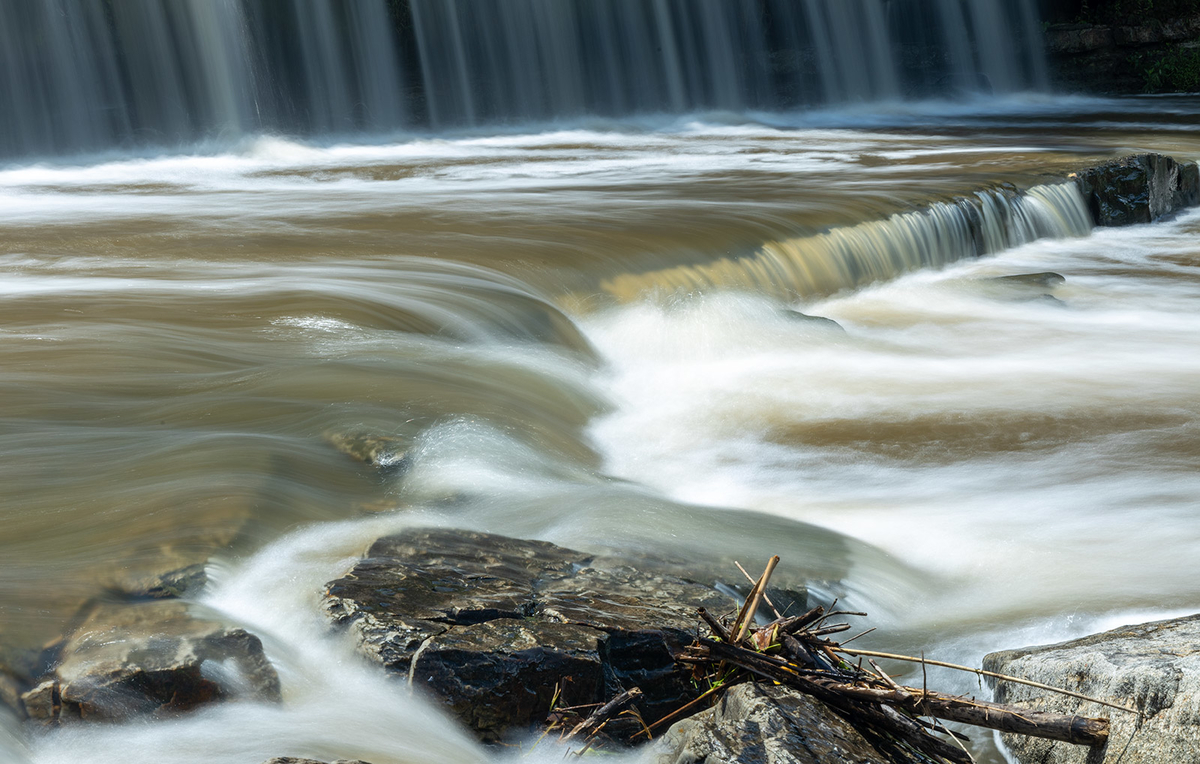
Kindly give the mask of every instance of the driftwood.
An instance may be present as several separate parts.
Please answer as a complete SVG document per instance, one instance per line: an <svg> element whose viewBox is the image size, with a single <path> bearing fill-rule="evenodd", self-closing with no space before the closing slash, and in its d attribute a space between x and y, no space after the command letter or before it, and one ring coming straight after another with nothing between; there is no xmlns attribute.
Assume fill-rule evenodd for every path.
<svg viewBox="0 0 1200 764"><path fill-rule="evenodd" d="M746 682L766 680L812 696L846 719L879 748L912 760L940 764L972 764L973 759L962 743L969 738L942 725L939 720L1087 746L1101 746L1108 740L1109 720L1036 711L900 685L870 658L901 660L964 670L1001 680L1020 682L1136 713L1132 709L1005 675L926 659L845 647L846 643L872 630L868 629L840 643L828 637L851 630L850 622L830 623L848 617L863 617L864 613L817 606L799 616L783 617L766 596L767 583L780 558L773 557L731 622L723 621L701 607L696 613L708 632L674 656L677 662L691 669L692 677L704 691L683 706L647 725L635 705L644 696L639 688L626 689L602 705L560 709L551 716L551 729L569 729L559 742L585 741L579 754L608 741L633 741L678 718L696 713L717 700L729 688ZM769 604L777 618L763 626L755 627L755 615L761 602ZM641 730L629 738L628 724L608 724L623 716L637 720ZM858 656L858 665L850 664L841 656ZM594 709L587 718L579 722L583 709ZM865 657L871 668L861 665Z"/></svg>
<svg viewBox="0 0 1200 764"><path fill-rule="evenodd" d="M681 657L682 662L694 664L720 660L770 680L785 684L829 702L838 698L869 703L885 703L908 711L916 716L925 716L1003 731L1089 746L1102 744L1108 736L1108 720L1035 711L897 685L893 683L831 678L826 670L801 668L786 660L737 646L706 640L700 640Z"/></svg>
<svg viewBox="0 0 1200 764"><path fill-rule="evenodd" d="M609 701L601 706L584 720L578 724L562 739L563 744L569 742L575 738L581 736L586 739L594 737L607 722L622 713L636 702L642 695L642 691L636 687L619 694Z"/></svg>
<svg viewBox="0 0 1200 764"><path fill-rule="evenodd" d="M1134 708L1090 697L1085 695L1033 681L976 668L945 662L889 653L856 649L847 649L840 645L833 648L838 652L853 656L878 657L887 659L920 663L925 665L949 668L1009 682L1037 688L1095 703L1141 716L1142 712Z"/></svg>
<svg viewBox="0 0 1200 764"><path fill-rule="evenodd" d="M752 619L779 557L773 557L729 627L703 609L698 614L711 632L711 638L699 637L676 658L691 668L696 679L708 678L713 687L705 696L713 696L722 689L750 678L778 683L815 697L855 724L882 738L935 761L969 764L973 759L959 741L967 738L923 717L1088 746L1101 746L1108 740L1108 719L1047 713L899 685L871 660L872 672L846 662L838 654L908 660L981 673L1003 681L1031 682L975 669L905 656L846 648L824 637L850 630L850 623L825 624L832 617L866 615L817 607L798 617L777 619L755 630ZM1040 684L1042 688L1108 705L1115 705ZM949 734L951 743L935 736L931 731Z"/></svg>

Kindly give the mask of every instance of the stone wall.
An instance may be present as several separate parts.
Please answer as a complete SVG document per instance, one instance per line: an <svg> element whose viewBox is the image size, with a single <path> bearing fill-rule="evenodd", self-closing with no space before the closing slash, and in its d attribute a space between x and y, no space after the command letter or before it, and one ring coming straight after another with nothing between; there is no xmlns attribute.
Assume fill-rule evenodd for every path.
<svg viewBox="0 0 1200 764"><path fill-rule="evenodd" d="M1200 11L1163 20L1152 18L1136 19L1130 18L1107 24L1085 22L1050 25L1046 31L1046 47L1053 85L1059 90L1107 95L1145 93L1200 92Z"/></svg>

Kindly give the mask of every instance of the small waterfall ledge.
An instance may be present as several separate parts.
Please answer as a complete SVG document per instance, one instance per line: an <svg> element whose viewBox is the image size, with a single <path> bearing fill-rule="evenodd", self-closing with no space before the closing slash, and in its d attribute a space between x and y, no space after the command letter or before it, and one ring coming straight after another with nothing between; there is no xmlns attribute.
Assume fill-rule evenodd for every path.
<svg viewBox="0 0 1200 764"><path fill-rule="evenodd" d="M852 226L835 228L813 236L768 242L749 255L700 264L686 265L637 274L624 274L603 283L602 289L622 303L652 295L669 295L716 288L746 290L786 299L823 296L895 277L921 268L940 267L961 259L998 253L1039 239L1084 236L1095 226L1116 226L1149 223L1200 202L1200 168L1157 153L1130 156L1074 173L1060 182L1036 186L1022 192L1010 187L985 189L968 196Z"/></svg>

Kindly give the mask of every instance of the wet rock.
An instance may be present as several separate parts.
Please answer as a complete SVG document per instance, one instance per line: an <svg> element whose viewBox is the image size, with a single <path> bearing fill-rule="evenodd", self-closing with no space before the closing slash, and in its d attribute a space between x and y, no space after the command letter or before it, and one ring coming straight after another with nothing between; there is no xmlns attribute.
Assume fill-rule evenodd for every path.
<svg viewBox="0 0 1200 764"><path fill-rule="evenodd" d="M1195 164L1180 164L1170 157L1158 154L1140 154L1126 157L1077 173L1074 177L1087 203L1095 224L1101 226L1120 226L1152 222L1177 211L1197 204L1200 200L1200 173Z"/></svg>
<svg viewBox="0 0 1200 764"><path fill-rule="evenodd" d="M407 439L397 437L360 433L325 433L325 439L339 451L355 459L380 470L401 472L406 470L410 464L408 455L411 444Z"/></svg>
<svg viewBox="0 0 1200 764"><path fill-rule="evenodd" d="M146 570L124 576L119 581L111 580L114 591L132 599L175 599L197 592L207 584L206 562L197 562L177 568L166 569L161 572ZM170 567L169 558L165 558L161 567Z"/></svg>
<svg viewBox="0 0 1200 764"><path fill-rule="evenodd" d="M97 605L62 645L61 656L51 675L21 698L29 717L47 723L86 720L120 720L140 716L158 716L189 710L203 704L237 698L279 700L280 690L278 677L263 653L261 640L245 631L204 616L192 614L183 602L166 600L129 604L105 603Z"/></svg>
<svg viewBox="0 0 1200 764"><path fill-rule="evenodd" d="M1071 690L1088 696L1140 709L1147 716L1139 731L1133 714L1011 683L999 683L995 690L997 701L1035 709L1110 718L1112 726L1106 751L1090 752L1080 746L1003 734L1004 743L1021 764L1111 764L1119 760L1124 764L1194 761L1200 748L1200 615L1126 627L1068 642L994 653L985 657L983 668Z"/></svg>
<svg viewBox="0 0 1200 764"><path fill-rule="evenodd" d="M792 309L785 309L784 313L788 318L806 323L816 327L821 327L845 332L843 327L837 322L832 319L825 317L806 314Z"/></svg>
<svg viewBox="0 0 1200 764"><path fill-rule="evenodd" d="M21 706L26 717L36 722L51 723L58 718L60 707L57 682L53 680L46 680L24 693L20 696Z"/></svg>
<svg viewBox="0 0 1200 764"><path fill-rule="evenodd" d="M167 498L146 513L147 517L139 522L139 532L144 540L125 549L121 557L98 564L88 572L86 591L89 597L99 595L124 599L153 599L174 598L195 593L207 583L206 564L215 555L227 552L243 541L255 536L258 531L253 525L256 506L263 496L248 496L237 500L210 497L174 502ZM154 539L167 539L162 543L155 543Z"/></svg>
<svg viewBox="0 0 1200 764"><path fill-rule="evenodd" d="M650 722L689 701L697 692L673 663L672 653L689 641L696 624L695 607L702 606L719 613L733 608L734 600L711 587L665 572L648 570L545 543L450 529L414 529L376 541L365 558L342 578L327 585L326 609L331 619L353 631L363 654L435 696L485 740L495 741L543 722L557 692L560 706L599 702L636 684L647 694L642 713Z"/></svg>
<svg viewBox="0 0 1200 764"><path fill-rule="evenodd" d="M881 753L850 724L818 701L787 688L753 684L744 684L727 691L713 708L674 724L657 744L657 755L652 759L655 764L885 764L901 760Z"/></svg>
<svg viewBox="0 0 1200 764"><path fill-rule="evenodd" d="M1022 287L1026 286L1045 289L1049 289L1065 282L1065 277L1057 273L1051 272L1037 272L1039 273L1019 274L996 277L991 280L997 283Z"/></svg>

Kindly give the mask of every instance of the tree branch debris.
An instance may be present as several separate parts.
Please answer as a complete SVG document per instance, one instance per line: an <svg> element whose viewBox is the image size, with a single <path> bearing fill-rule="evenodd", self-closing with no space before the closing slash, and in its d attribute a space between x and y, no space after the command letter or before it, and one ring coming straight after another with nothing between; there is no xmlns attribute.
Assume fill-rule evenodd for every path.
<svg viewBox="0 0 1200 764"><path fill-rule="evenodd" d="M848 648L826 637L852 629L849 623L826 624L831 618L867 615L817 607L798 617L780 618L755 629L752 620L779 558L773 556L731 625L727 625L703 609L697 613L710 632L708 637L700 636L676 658L692 670L694 678L718 690L749 680L777 683L817 698L859 727L915 754L915 758L940 763L971 764L971 756L959 741L967 738L932 720L942 720L1086 746L1103 746L1109 734L1109 720L1036 711L900 685L871 660L871 669L862 668L862 657L910 661L984 674L981 670L920 658ZM986 672L992 679L1034 684L1017 678ZM1091 698L1083 699L1134 713L1131 709ZM1043 685L1034 686L1077 697L1081 695ZM842 655L860 656L857 667L843 659ZM950 735L950 743L932 733ZM705 694L713 699L720 693L711 691Z"/></svg>
<svg viewBox="0 0 1200 764"><path fill-rule="evenodd" d="M723 621L701 607L696 614L708 631L675 656L676 662L688 668L698 687L707 689L682 707L646 726L636 707L643 691L632 687L597 708L583 721L577 709L560 709L551 720L551 728L563 730L561 742L585 741L581 754L609 737L608 724L623 715L637 720L639 729L632 738L649 737L668 723L700 711L716 702L728 688L753 681L782 685L818 699L846 719L868 737L926 764L972 764L973 759L963 743L969 738L942 725L939 720L1093 747L1104 746L1109 734L1109 720L1029 710L930 690L899 685L872 658L913 662L933 666L956 669L1002 681L1018 682L1137 714L1136 710L1029 681L946 662L847 647L847 643L874 630L870 628L840 643L828 637L851 630L851 622L829 623L833 618L866 617L867 613L838 610L836 600L829 608L815 607L799 616L783 617L766 596L767 584L780 559L775 556L754 584L731 624ZM767 602L777 619L756 628L754 618L761 602ZM843 656L857 656L857 665L848 662Z"/></svg>

